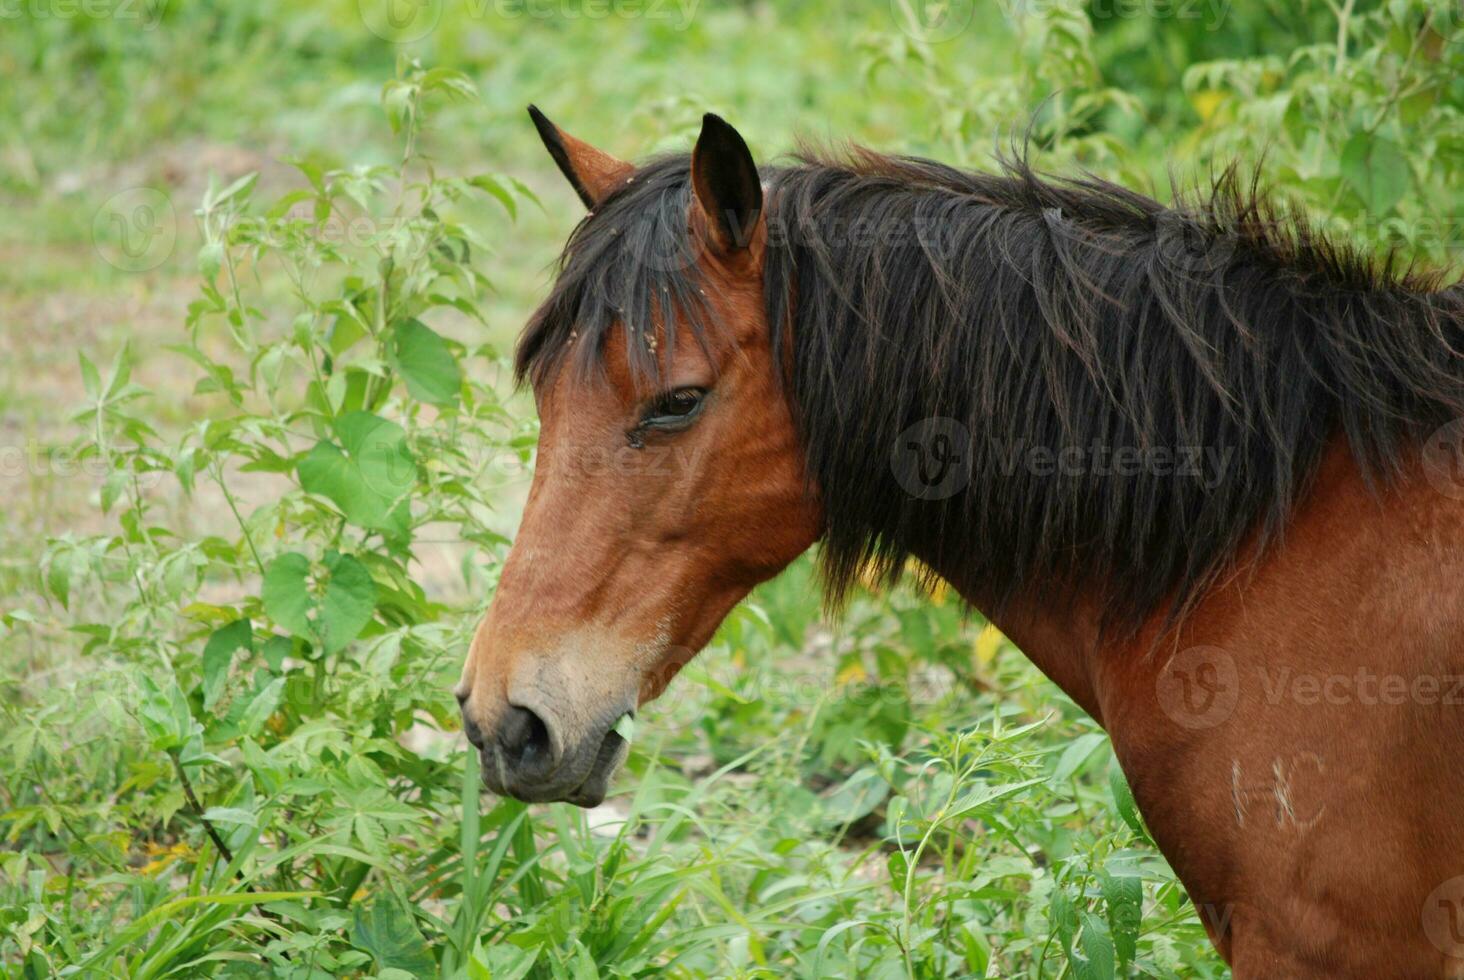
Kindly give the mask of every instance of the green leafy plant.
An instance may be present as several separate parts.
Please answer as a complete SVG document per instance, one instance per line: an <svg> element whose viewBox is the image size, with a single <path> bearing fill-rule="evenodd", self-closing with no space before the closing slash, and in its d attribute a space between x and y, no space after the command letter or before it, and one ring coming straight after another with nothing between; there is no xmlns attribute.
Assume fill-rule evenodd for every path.
<svg viewBox="0 0 1464 980"><path fill-rule="evenodd" d="M431 320L471 335L487 280L479 267L490 248L453 214L479 195L512 213L532 196L520 182L496 175L444 177L417 150L426 107L435 100L470 98L473 86L460 74L406 64L381 99L405 149L398 165L333 169L297 160L304 186L266 204L256 203L253 175L208 191L200 208L202 296L188 310L189 341L172 351L197 368L205 416L167 445L146 420L147 392L130 380L134 355L125 347L105 373L81 355L88 405L76 416L87 432L80 451L105 469L100 505L116 519L116 533L56 540L43 561L45 587L63 606L84 589L106 596L72 627L103 662L101 690L80 691L117 725L106 768L131 773L116 800L76 808L40 795L34 816L9 823L12 842L39 831L68 834L74 852L109 857L113 874L95 880L69 875L67 888L114 896L111 941L78 957L67 906L31 923L24 961L33 972L71 959L83 968L150 977L205 970L250 957L302 976L377 966L412 972L431 962L418 916L434 934L452 934L458 964L468 961L473 937L419 910L426 890L457 904L461 885L419 875L418 864L456 849L462 745L439 737L417 752L400 741L414 726L449 732L457 725L449 684L481 601L454 610L428 598L412 570L430 533L474 544L460 571L470 593L484 594L505 540L490 528L496 453L522 457L530 434L482 379L496 375L499 357L489 345L452 339ZM40 774L37 793L73 746L56 732L25 724L6 743L14 766ZM230 516L205 533L181 536L159 519L159 491L174 486L189 506ZM129 867L117 835L144 824L170 848L163 866ZM167 880L186 871L185 887Z"/></svg>

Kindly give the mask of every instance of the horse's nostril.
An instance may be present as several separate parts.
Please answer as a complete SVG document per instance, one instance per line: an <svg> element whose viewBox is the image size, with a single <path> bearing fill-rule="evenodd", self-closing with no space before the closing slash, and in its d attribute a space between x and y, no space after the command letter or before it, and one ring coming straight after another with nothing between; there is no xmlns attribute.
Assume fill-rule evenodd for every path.
<svg viewBox="0 0 1464 980"><path fill-rule="evenodd" d="M531 710L511 705L499 731L499 741L509 762L522 767L542 764L548 760L550 752L550 743L548 730L542 719Z"/></svg>
<svg viewBox="0 0 1464 980"><path fill-rule="evenodd" d="M465 712L463 715L463 726L464 732L469 742L476 748L481 749L483 746L483 741L481 729Z"/></svg>

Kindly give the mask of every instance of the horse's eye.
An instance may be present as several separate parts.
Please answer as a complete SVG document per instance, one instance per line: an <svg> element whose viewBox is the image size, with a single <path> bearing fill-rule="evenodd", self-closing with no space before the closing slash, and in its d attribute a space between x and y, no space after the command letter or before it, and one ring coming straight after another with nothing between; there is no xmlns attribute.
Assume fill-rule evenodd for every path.
<svg viewBox="0 0 1464 980"><path fill-rule="evenodd" d="M672 427L683 424L693 416L702 405L706 389L694 387L684 387L667 392L659 396L647 409L642 420L642 425Z"/></svg>

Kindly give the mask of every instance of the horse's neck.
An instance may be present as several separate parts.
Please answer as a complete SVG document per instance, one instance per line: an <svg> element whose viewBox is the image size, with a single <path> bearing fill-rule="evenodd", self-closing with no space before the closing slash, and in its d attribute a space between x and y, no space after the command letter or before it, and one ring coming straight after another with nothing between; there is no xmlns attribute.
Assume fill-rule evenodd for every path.
<svg viewBox="0 0 1464 980"><path fill-rule="evenodd" d="M1154 623L1133 641L1097 641L1098 606L1080 596L1068 613L1015 602L996 621L1040 667L1103 724L1145 822L1237 976L1441 976L1439 945L1417 940L1419 909L1438 901L1438 883L1464 841L1464 782L1456 777L1464 745L1464 478L1449 452L1439 454L1436 436L1422 458L1407 453L1401 478L1371 492L1344 446L1329 445L1308 492L1292 513L1283 537L1259 556L1244 548L1239 571L1205 594L1175 633L1154 644ZM1294 968L1272 950L1314 950L1337 958L1324 970ZM1391 940L1387 967L1367 962Z"/></svg>
<svg viewBox="0 0 1464 980"><path fill-rule="evenodd" d="M1079 705L1101 723L1104 719L1095 683L1090 668L1098 640L1101 611L1099 605L1083 597L1061 609L1055 609L1048 603L1027 600L1019 596L1005 602L991 620L1040 669ZM951 579L952 586L975 608L984 612L993 608L987 597L971 589L956 576Z"/></svg>
<svg viewBox="0 0 1464 980"><path fill-rule="evenodd" d="M1199 599L1180 627L1165 633L1165 610L1159 610L1134 634L1105 636L1100 630L1104 609L1101 599L1081 594L1061 605L1016 596L997 611L993 621L1047 676L1101 723L1112 724L1114 711L1133 708L1114 688L1139 688L1152 701L1156 673L1179 652L1207 645L1223 648L1244 669L1272 672L1321 666L1345 671L1365 661L1370 643L1362 634L1385 626L1399 642L1399 657L1407 657L1408 630L1420 634L1416 650L1423 650L1426 631L1448 622L1464 625L1464 593L1450 585L1464 565L1464 470L1440 468L1454 463L1454 456L1406 463L1401 479L1378 490L1370 489L1341 439L1329 446L1310 490L1298 504L1283 536L1259 556L1253 543L1240 548L1232 573ZM990 600L952 571L947 580L978 610L991 610Z"/></svg>

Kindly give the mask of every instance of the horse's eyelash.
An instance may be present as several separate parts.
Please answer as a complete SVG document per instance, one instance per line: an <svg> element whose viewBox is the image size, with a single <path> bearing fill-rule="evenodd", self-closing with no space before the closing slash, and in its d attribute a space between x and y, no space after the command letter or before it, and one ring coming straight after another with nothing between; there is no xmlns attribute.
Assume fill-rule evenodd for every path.
<svg viewBox="0 0 1464 980"><path fill-rule="evenodd" d="M689 389L681 388L674 388L659 393L645 403L641 411L641 417L632 428L627 431L627 442L630 447L636 449L644 448L644 432L652 426L653 420L658 417L661 411L669 406L671 400L678 392ZM695 388L699 395L705 398L705 389ZM695 409L684 417L689 420L695 413Z"/></svg>

